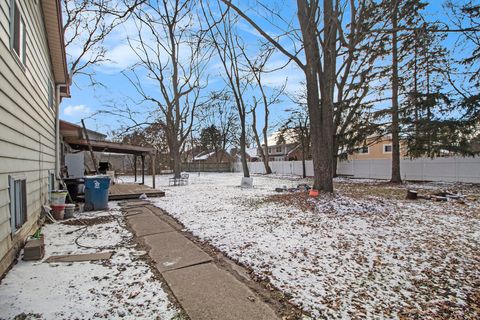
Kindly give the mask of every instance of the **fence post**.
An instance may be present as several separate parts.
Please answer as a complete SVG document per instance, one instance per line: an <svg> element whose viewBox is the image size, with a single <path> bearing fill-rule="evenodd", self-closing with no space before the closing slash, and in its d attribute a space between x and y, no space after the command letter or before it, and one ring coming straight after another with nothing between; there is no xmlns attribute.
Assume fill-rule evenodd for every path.
<svg viewBox="0 0 480 320"><path fill-rule="evenodd" d="M454 164L455 180L455 182L459 182L458 169L458 164L457 157L455 157L454 159L453 157Z"/></svg>

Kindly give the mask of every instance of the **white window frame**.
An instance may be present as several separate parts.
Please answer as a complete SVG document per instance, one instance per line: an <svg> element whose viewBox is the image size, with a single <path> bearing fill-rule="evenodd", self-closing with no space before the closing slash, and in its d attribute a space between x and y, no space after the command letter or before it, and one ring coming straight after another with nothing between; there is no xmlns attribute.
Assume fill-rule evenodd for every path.
<svg viewBox="0 0 480 320"><path fill-rule="evenodd" d="M282 146L280 145L278 146L276 146L276 153L281 153L282 151Z"/></svg>
<svg viewBox="0 0 480 320"><path fill-rule="evenodd" d="M383 144L383 152L384 154L388 154L392 153L393 149L392 144ZM386 151L385 148L388 147L388 146L392 148L392 150L390 151Z"/></svg>
<svg viewBox="0 0 480 320"><path fill-rule="evenodd" d="M25 22L20 5L18 0L11 0L10 3L10 48L13 54L18 61L22 67L25 67L26 61L26 26ZM17 22L19 23L18 28L18 52L16 47L15 42L17 36L15 31ZM15 17L15 11L16 7L18 11L18 21Z"/></svg>
<svg viewBox="0 0 480 320"><path fill-rule="evenodd" d="M27 206L27 188L26 186L27 182L25 176L9 176L10 215L11 232L13 236L17 231L21 229L28 219Z"/></svg>
<svg viewBox="0 0 480 320"><path fill-rule="evenodd" d="M49 203L51 200L51 196L53 190L54 192L56 185L55 173L53 170L49 170L48 173L48 197Z"/></svg>

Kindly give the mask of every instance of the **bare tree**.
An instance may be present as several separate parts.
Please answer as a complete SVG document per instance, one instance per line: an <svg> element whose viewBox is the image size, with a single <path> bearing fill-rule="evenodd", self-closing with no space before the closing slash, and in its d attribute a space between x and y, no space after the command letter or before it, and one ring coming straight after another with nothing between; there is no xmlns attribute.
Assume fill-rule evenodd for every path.
<svg viewBox="0 0 480 320"><path fill-rule="evenodd" d="M392 145L392 159L391 182L396 183L401 183L400 166L400 154L399 133L400 129L399 118L399 103L398 98L399 88L398 65L398 40L397 36L398 20L398 0L393 0L391 6L391 12L392 36L392 97L391 116L392 120L391 123Z"/></svg>
<svg viewBox="0 0 480 320"><path fill-rule="evenodd" d="M245 73L241 69L241 63L240 59L244 44L242 42L235 29L235 16L228 10L221 12L219 20L214 14L210 5L202 1L202 10L210 35L209 39L214 47L223 69L224 79L233 97L234 103L237 109L240 123L240 148L244 178L250 176L247 160L247 154L246 150L247 142L247 124L246 120L248 111L244 95L248 88L249 82Z"/></svg>
<svg viewBox="0 0 480 320"><path fill-rule="evenodd" d="M297 0L297 19L300 26L301 36L300 40L305 58L304 63L300 58L296 47L291 52L279 41L279 37L272 36L245 12L229 0L220 0L227 6L233 10L248 23L263 37L290 60L296 63L305 74L307 91L307 104L310 118L311 140L314 171L314 187L328 192L333 192L333 141L334 137L333 114L333 100L335 80L336 52L335 44L338 27L338 7L334 7L333 0L324 0L322 8L319 1ZM296 30L288 30L290 34Z"/></svg>
<svg viewBox="0 0 480 320"><path fill-rule="evenodd" d="M63 28L64 32L65 45L68 56L69 75L71 80L76 75L83 75L88 76L93 84L96 84L91 67L102 62L108 61L106 55L107 51L104 45L104 41L113 30L128 19L146 0L63 0L64 20Z"/></svg>
<svg viewBox="0 0 480 320"><path fill-rule="evenodd" d="M371 134L374 128L369 120L372 106L378 99L378 95L371 83L380 77L382 70L377 66L379 59L386 56L385 44L388 40L388 35L384 33L372 33L368 31L375 27L383 28L387 23L384 18L384 11L378 3L372 0L364 0L350 1L337 0L336 5L339 9L339 14L337 48L337 65L335 86L334 117L334 126L335 130L333 171L336 176L337 161L339 157L351 152Z"/></svg>
<svg viewBox="0 0 480 320"><path fill-rule="evenodd" d="M204 48L202 33L192 28L196 21L193 9L193 2L189 0L164 0L148 2L142 9L135 12L138 30L137 39L129 39L129 45L140 61L132 66L129 71L124 73L142 98L142 102L153 105L163 123L169 150L173 163L173 169L175 177L180 177L181 169L181 151L191 131L197 109L201 105L200 93L207 83L202 83L204 72L210 56L210 51ZM155 89L151 88L154 83Z"/></svg>
<svg viewBox="0 0 480 320"><path fill-rule="evenodd" d="M248 54L245 50L241 50L247 65L247 69L253 76L252 82L251 84L254 90L258 89L261 98L253 97L253 105L250 111L252 115L252 133L264 165L266 174L271 174L272 172L269 163L269 152L268 137L269 121L270 107L280 102L279 97L285 92L286 82L279 88L274 89L272 93L268 94L262 79L262 74L273 71L265 69L267 64L274 51L273 48L264 45L259 48L261 48L259 56L254 60L250 59ZM257 128L257 108L260 104L263 106L264 118L262 131L263 141L263 147Z"/></svg>
<svg viewBox="0 0 480 320"><path fill-rule="evenodd" d="M203 127L202 131L207 128L215 128L214 132L211 132L214 139L210 139L214 147L215 151L221 150L225 152L235 144L237 140L238 129L238 114L235 107L234 109L230 95L224 91L214 91L210 93L208 101L200 111L198 122L202 123ZM217 162L221 162L224 156L223 152L216 152L216 157Z"/></svg>
<svg viewBox="0 0 480 320"><path fill-rule="evenodd" d="M305 100L305 94L293 95L292 100L298 107L294 109L290 109L284 110L290 113L287 119L281 126L279 138L286 142L287 139L293 139L297 145L296 148L300 148L301 152L302 170L302 174L303 178L306 178L306 161L310 156L310 131L309 116Z"/></svg>

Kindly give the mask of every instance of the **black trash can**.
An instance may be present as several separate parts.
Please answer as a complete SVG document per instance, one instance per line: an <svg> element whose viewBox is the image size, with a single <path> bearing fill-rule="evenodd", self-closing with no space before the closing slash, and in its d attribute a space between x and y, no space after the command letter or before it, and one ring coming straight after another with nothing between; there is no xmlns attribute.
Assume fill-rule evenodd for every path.
<svg viewBox="0 0 480 320"><path fill-rule="evenodd" d="M64 181L67 187L67 189L72 201L75 202L76 202L79 191L79 185L84 183L84 179L78 178L65 178ZM67 196L67 201L69 201L69 200Z"/></svg>

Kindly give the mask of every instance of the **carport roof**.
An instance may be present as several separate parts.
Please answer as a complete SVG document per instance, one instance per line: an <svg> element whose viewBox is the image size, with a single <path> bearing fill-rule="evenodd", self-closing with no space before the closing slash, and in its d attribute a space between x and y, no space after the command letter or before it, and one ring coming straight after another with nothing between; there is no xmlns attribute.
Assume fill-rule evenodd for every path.
<svg viewBox="0 0 480 320"><path fill-rule="evenodd" d="M90 144L93 150L99 152L106 152L128 154L141 155L145 155L153 153L155 149L151 147L138 146L120 143L105 141L100 141L90 140ZM77 150L89 150L89 144L86 139L69 139L65 141L74 149Z"/></svg>

